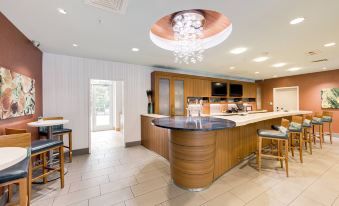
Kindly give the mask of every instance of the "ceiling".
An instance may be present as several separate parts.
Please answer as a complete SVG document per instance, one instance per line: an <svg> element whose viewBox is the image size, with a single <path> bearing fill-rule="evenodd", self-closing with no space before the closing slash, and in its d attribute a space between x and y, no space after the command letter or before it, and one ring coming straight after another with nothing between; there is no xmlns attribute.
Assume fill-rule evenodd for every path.
<svg viewBox="0 0 339 206"><path fill-rule="evenodd" d="M339 0L333 0L320 1L316 0L260 0L256 1L240 0L146 0L128 0L126 12L122 14L108 12L85 4L83 0L9 0L0 2L0 11L6 15L28 38L36 40L41 43L40 49L45 52L92 58L143 65L167 67L221 75L254 79L263 79L272 78L274 74L278 77L323 71L323 66L328 70L339 68ZM219 45L209 49L204 54L205 58L203 62L195 64L176 64L171 52L162 49L153 44L149 37L149 31L152 25L160 18L171 13L186 9L208 9L220 12L229 18L233 25L233 31L229 38ZM247 47L248 51L238 55L230 54L230 50L237 47ZM289 22L293 19L301 16L305 18L305 22L295 25L290 25ZM253 61L253 58L265 55L271 57L267 61L259 63ZM279 68L272 67L273 63L284 62L288 63L285 67ZM324 48L323 44L336 41L337 46ZM302 70L291 72L286 70L292 67L302 67ZM67 11L66 15L60 14L56 8L62 8ZM327 62L312 63L311 61L326 58ZM318 54L310 56L305 53L315 50ZM140 48L140 52L131 52L132 47ZM78 43L79 47L72 47L73 43ZM236 68L231 70L231 65Z"/></svg>

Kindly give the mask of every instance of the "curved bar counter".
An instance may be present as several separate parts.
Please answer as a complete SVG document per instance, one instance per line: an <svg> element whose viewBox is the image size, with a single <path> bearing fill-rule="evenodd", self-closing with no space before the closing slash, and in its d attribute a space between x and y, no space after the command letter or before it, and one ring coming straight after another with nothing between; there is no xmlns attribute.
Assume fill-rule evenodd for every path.
<svg viewBox="0 0 339 206"><path fill-rule="evenodd" d="M170 129L169 156L171 167L171 172L172 178L175 184L183 188L195 191L201 190L209 186L214 181L214 170L217 132L217 130L221 130L235 127L236 125L235 121L211 117L191 117L178 116L174 117L158 118L151 121L155 126L167 129Z"/></svg>

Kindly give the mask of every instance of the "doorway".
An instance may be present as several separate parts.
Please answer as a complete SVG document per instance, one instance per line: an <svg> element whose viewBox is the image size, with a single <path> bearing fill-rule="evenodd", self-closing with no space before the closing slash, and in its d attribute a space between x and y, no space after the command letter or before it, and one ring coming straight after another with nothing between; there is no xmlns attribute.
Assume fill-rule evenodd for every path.
<svg viewBox="0 0 339 206"><path fill-rule="evenodd" d="M297 86L293 86L295 87L287 87L273 88L273 110L276 111L286 110L290 111L294 111L299 110L299 87Z"/></svg>
<svg viewBox="0 0 339 206"><path fill-rule="evenodd" d="M119 147L124 146L123 129L123 81L100 80L96 79L91 79L90 82L90 137L89 141L90 147L90 152L102 149L106 149L114 147Z"/></svg>

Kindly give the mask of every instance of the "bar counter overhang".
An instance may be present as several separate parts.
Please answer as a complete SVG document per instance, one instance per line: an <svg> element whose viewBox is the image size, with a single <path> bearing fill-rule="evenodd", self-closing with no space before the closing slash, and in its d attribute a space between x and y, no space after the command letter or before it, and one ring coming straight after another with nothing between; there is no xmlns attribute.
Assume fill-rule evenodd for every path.
<svg viewBox="0 0 339 206"><path fill-rule="evenodd" d="M289 118L294 115L300 115L312 113L308 111L293 111L289 112L273 112L250 114L243 116L238 115L234 116L198 117L187 117L181 116L169 117L158 115L142 115L142 143L145 147L158 153L169 160L171 169L171 176L175 184L185 189L193 191L199 191L205 189L226 172L238 164L247 157L256 152L256 147L257 129L270 129L272 124L280 124L281 118ZM163 131L168 129L168 132Z"/></svg>

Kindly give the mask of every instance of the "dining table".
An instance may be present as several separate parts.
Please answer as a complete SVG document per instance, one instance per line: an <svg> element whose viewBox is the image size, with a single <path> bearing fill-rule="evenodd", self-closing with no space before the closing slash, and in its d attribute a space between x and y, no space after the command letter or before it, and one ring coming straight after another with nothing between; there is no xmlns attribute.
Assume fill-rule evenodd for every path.
<svg viewBox="0 0 339 206"><path fill-rule="evenodd" d="M27 150L26 148L18 147L0 147L0 172L3 170L8 168L20 162L26 158L27 156Z"/></svg>

